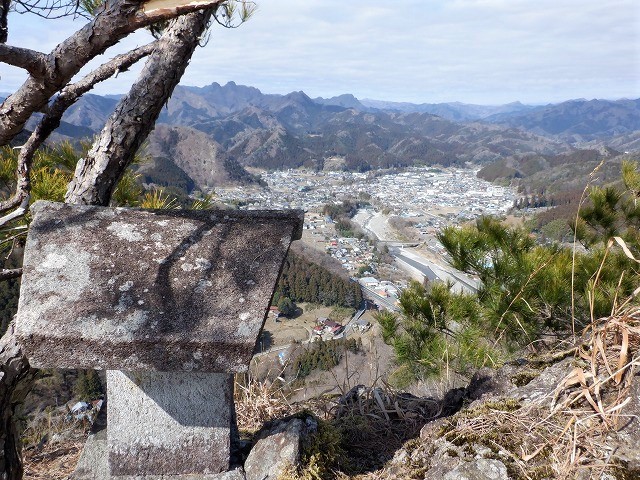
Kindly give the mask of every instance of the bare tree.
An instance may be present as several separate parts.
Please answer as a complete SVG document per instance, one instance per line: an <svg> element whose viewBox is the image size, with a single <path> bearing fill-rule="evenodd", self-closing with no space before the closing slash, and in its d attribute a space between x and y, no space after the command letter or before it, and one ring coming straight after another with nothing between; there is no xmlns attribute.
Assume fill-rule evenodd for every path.
<svg viewBox="0 0 640 480"><path fill-rule="evenodd" d="M79 162L66 196L67 203L78 203L107 205L114 189L136 152L153 127L162 107L168 100L205 32L212 16L219 23L230 27L233 15L233 3L226 0L178 0L173 4L156 7L156 0L144 3L127 0L108 0L98 8L95 18L48 54L6 45L6 15L10 0L0 0L0 61L23 68L29 72L28 80L0 106L0 145L6 144L19 133L33 112L44 110L45 114L35 130L21 149L16 176L16 190L10 198L0 203L0 213L9 212L0 218L0 227L24 215L28 209L30 189L30 171L34 153L57 127L64 112L84 93L90 90L94 85L127 68L144 57L149 57L139 78L119 104L87 156ZM14 422L16 411L29 390L35 375L14 336L14 325L12 323L0 342L0 480L18 480L23 476L17 429ZM70 84L70 80L87 62L136 29L173 18L155 42L115 57L76 83ZM0 271L0 279L20 276L20 269ZM252 10L242 1L241 21L247 19ZM52 96L59 92L54 101L47 107Z"/></svg>

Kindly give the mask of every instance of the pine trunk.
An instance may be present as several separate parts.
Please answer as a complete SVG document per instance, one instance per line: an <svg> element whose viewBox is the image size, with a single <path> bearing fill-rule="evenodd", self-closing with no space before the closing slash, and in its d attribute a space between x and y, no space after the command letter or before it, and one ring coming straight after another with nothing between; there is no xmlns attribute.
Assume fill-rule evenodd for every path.
<svg viewBox="0 0 640 480"><path fill-rule="evenodd" d="M23 470L20 452L19 434L15 420L24 400L32 385L36 371L30 368L28 361L16 340L14 329L15 325L11 322L5 334L0 339L0 413L1 417L0 434L0 480L21 480Z"/></svg>
<svg viewBox="0 0 640 480"><path fill-rule="evenodd" d="M193 53L206 29L213 10L208 10L187 14L172 21L163 34L154 52L150 55L138 80L110 118L86 159L80 161L73 180L70 184L66 198L67 203L107 205L115 187L137 150L151 131L160 112L178 83ZM36 372L31 367L16 340L13 321L0 341L0 411L3 419L0 428L0 480L21 480L23 471L20 447L20 435L15 421L18 409L31 388Z"/></svg>
<svg viewBox="0 0 640 480"><path fill-rule="evenodd" d="M100 135L85 158L81 159L77 166L74 178L70 184L66 196L66 202L94 205L108 205L112 192L137 151L153 128L160 113L183 74L193 53L206 29L213 10L204 11L188 14L173 20L170 25L163 33L154 52L150 55L141 74L127 96L122 99L108 120Z"/></svg>

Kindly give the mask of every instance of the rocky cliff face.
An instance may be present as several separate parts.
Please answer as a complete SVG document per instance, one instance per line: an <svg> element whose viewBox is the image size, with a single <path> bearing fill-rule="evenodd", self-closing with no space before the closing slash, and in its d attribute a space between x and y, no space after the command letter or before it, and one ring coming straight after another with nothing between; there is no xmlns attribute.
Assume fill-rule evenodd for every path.
<svg viewBox="0 0 640 480"><path fill-rule="evenodd" d="M638 370L640 332L637 315L621 322L609 319L595 326L587 342L547 360L517 362L497 370L483 369L475 375L465 392L466 406L453 416L427 423L421 430L419 439L405 444L377 477L387 479L430 478L482 480L534 479L623 479L640 478L640 377Z"/></svg>

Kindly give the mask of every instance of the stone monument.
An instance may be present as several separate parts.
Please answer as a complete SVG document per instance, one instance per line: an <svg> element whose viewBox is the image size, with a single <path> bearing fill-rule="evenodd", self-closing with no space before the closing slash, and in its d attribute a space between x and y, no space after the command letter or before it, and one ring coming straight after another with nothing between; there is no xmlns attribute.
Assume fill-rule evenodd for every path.
<svg viewBox="0 0 640 480"><path fill-rule="evenodd" d="M235 428L232 373L246 371L265 320L276 283L291 241L301 237L302 211L171 210L157 211L70 205L37 201L32 208L33 219L26 242L16 330L32 366L39 368L107 369L107 443L109 476L94 478L212 475L229 470L232 433Z"/></svg>

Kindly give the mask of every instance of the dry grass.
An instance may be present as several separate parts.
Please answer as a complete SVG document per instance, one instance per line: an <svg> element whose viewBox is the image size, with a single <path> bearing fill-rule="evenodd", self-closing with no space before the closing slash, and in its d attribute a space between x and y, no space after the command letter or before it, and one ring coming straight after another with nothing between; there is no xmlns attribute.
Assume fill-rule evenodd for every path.
<svg viewBox="0 0 640 480"><path fill-rule="evenodd" d="M32 449L25 452L24 457L24 480L63 480L68 478L74 471L84 446L84 441L71 441L45 445L41 450Z"/></svg>
<svg viewBox="0 0 640 480"><path fill-rule="evenodd" d="M597 320L584 332L583 339L577 349L576 365L549 395L521 406L517 405L506 408L501 404L488 404L474 411L463 412L447 422L443 430L444 438L456 444L479 442L509 457L511 473L519 478L536 479L541 473L554 478L575 478L579 473L590 478L600 478L601 474L616 466L612 461L614 453L609 436L624 427L632 418L624 409L632 400L630 393L640 361L640 307L627 307L610 317Z"/></svg>
<svg viewBox="0 0 640 480"><path fill-rule="evenodd" d="M286 386L280 375L271 381L268 374L264 380L259 380L250 374L238 374L235 378L235 392L234 397L238 427L241 431L256 432L267 422L271 420L284 417L294 413L294 409L287 399L288 396Z"/></svg>
<svg viewBox="0 0 640 480"><path fill-rule="evenodd" d="M23 447L24 475L24 480L41 480L48 479L55 480L68 478L74 470L80 456L90 426L89 422L65 421L65 415L58 412L45 411L33 416L28 422L22 436Z"/></svg>
<svg viewBox="0 0 640 480"><path fill-rule="evenodd" d="M342 396L330 403L329 411L332 417L338 419L358 415L367 417L391 425L395 423L401 424L402 431L419 429L425 423L436 418L442 414L443 410L442 402L431 398L420 398L409 394L397 392L387 385L383 388L374 386L373 387L357 386L352 389Z"/></svg>
<svg viewBox="0 0 640 480"><path fill-rule="evenodd" d="M348 457L349 463L343 471L357 478L357 474L365 474L382 468L407 441L418 436L421 428L428 422L438 418L448 406L441 401L429 398L419 398L409 394L397 392L387 385L370 387L356 386L344 395L329 402L328 421L340 434L342 447Z"/></svg>
<svg viewBox="0 0 640 480"><path fill-rule="evenodd" d="M356 386L339 396L305 403L306 411L312 410L320 418L318 435L305 445L301 468L289 470L283 478L289 480L317 480L374 479L383 470L384 466L408 440L416 437L424 424L440 416L446 408L443 402L433 399L418 398L408 394L398 393L385 384L381 386Z"/></svg>

